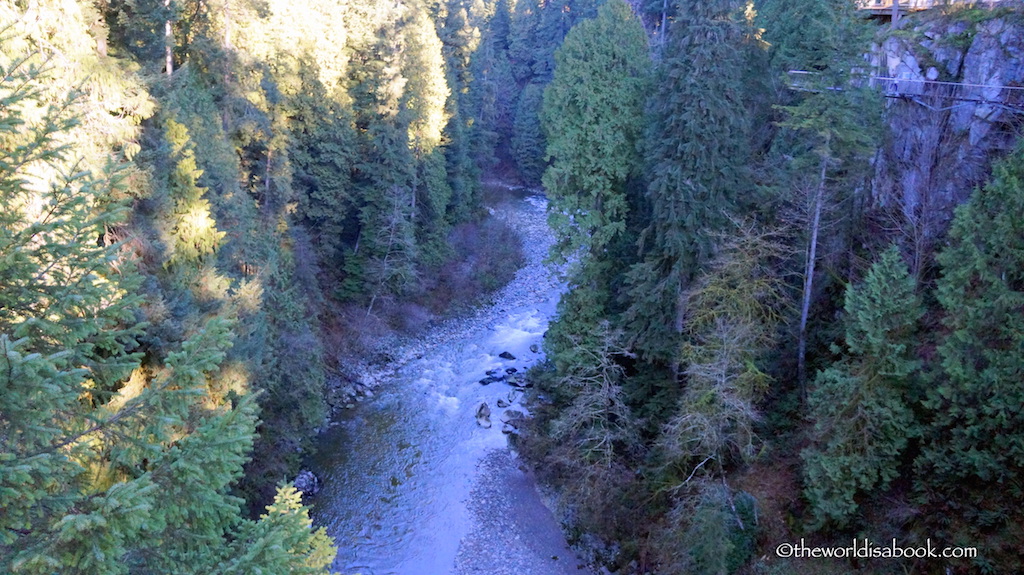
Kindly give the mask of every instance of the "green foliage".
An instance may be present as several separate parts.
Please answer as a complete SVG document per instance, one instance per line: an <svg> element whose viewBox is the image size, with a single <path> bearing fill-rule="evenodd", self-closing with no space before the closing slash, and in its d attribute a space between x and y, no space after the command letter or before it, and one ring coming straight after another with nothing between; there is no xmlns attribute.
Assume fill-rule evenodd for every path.
<svg viewBox="0 0 1024 575"><path fill-rule="evenodd" d="M626 314L628 334L646 359L668 364L677 362L675 354L683 328L684 293L712 256L713 234L727 228L729 214L734 214L747 199L740 194L748 190L746 168L749 161L749 129L742 78L745 64L742 46L750 32L747 25L736 18L741 2L729 0L682 0L676 4L679 17L673 24L666 52L657 75L658 92L652 103L653 113L647 145L651 178L647 193L653 216L640 241L643 261L633 266L627 276L630 306Z"/></svg>
<svg viewBox="0 0 1024 575"><path fill-rule="evenodd" d="M640 162L636 148L643 128L643 108L648 87L650 63L644 31L627 4L613 0L601 7L598 18L582 22L572 29L557 52L555 76L544 92L543 125L548 137L547 155L553 162L544 175L544 185L551 201L548 219L559 237L555 256L562 260L582 249L594 260L600 259L603 251L615 237L624 232L627 207L625 186L628 179L639 171ZM607 42L613 34L617 42Z"/></svg>
<svg viewBox="0 0 1024 575"><path fill-rule="evenodd" d="M882 107L877 93L863 82L852 82L852 74L862 63L862 54L871 41L871 29L857 13L854 3L848 0L802 0L777 4L766 40L772 44L771 62L777 73L785 74L792 69L809 73L798 77L786 77L785 81L798 83L799 92L795 103L780 107L787 117L779 124L800 134L804 140L786 152L793 157L793 168L797 173L808 170L816 172L821 162L827 165L830 183L843 185L842 177L849 181L858 175L857 165L873 152L879 128L879 111Z"/></svg>
<svg viewBox="0 0 1024 575"><path fill-rule="evenodd" d="M311 534L305 511L290 505L293 520L248 522L240 516L241 500L228 494L252 448L256 411L251 395L233 405L218 384L220 365L231 342L231 320L216 317L195 326L180 348L142 366L136 348L146 329L137 320L139 278L132 261L122 256L120 245L108 241L110 230L122 225L124 211L114 199L115 178L76 169L74 144L62 144L75 123L65 107L39 107L44 78L29 52L23 58L3 59L0 86L0 142L0 198L4 205L0 238L0 303L6 312L0 319L0 393L4 410L0 412L0 506L0 570L24 574L164 572L195 573L220 572L223 561L260 551L280 565L307 564L310 572L323 573L330 556L323 534ZM238 537L243 528L256 528L291 544L287 547L251 548Z"/></svg>
<svg viewBox="0 0 1024 575"><path fill-rule="evenodd" d="M739 226L736 237L729 240L708 271L686 295L687 323L679 356L685 366L685 381L676 413L665 426L657 442L663 470L671 481L686 481L694 475L716 474L730 464L747 460L756 454L758 444L754 425L760 416L757 405L767 390L772 378L758 366L774 343L785 305L784 283L779 275L778 264L787 251L772 234L758 231L755 227Z"/></svg>
<svg viewBox="0 0 1024 575"><path fill-rule="evenodd" d="M165 135L169 148L167 155L171 165L168 175L168 192L172 205L168 219L171 227L169 231L169 251L165 266L199 266L204 258L214 253L226 233L219 231L210 213L210 203L203 197L207 191L197 185L200 174L187 130L183 125L171 119L166 119Z"/></svg>
<svg viewBox="0 0 1024 575"><path fill-rule="evenodd" d="M1024 151L1020 148L995 166L992 182L974 193L969 202L958 209L949 236L949 245L937 257L943 272L937 287L937 298L945 313L944 324L948 331L939 345L942 371L926 402L932 417L927 443L921 458L922 483L946 493L972 482L976 488L985 485L1012 485L1024 462L1024 419L1020 406L1024 400L1019 384L1024 328L1024 238ZM1005 506L1022 499L1020 489L1000 487L999 498Z"/></svg>
<svg viewBox="0 0 1024 575"><path fill-rule="evenodd" d="M609 259L609 247L626 229L628 179L640 170L636 147L642 127L643 105L648 78L649 63L644 32L627 5L616 0L603 6L597 18L579 23L568 35L556 56L555 76L545 92L542 119L549 138L547 154L553 162L542 178L550 198L549 221L558 238L551 257L563 262L576 255L582 258L570 271L571 292L559 304L559 319L548 343L560 374L591 362L591 358L570 358L583 340L598 345L594 328L604 321L611 296L609 287L614 273L614 262ZM606 42L615 33L620 42Z"/></svg>
<svg viewBox="0 0 1024 575"><path fill-rule="evenodd" d="M712 575L722 575L736 572L754 553L758 532L756 500L746 492L733 493L726 485L710 482L701 482L692 488L693 494L680 499L668 515L669 523L658 544L658 554L661 558L663 573L688 573Z"/></svg>
<svg viewBox="0 0 1024 575"><path fill-rule="evenodd" d="M814 424L812 435L814 445L804 451L806 482L805 495L810 502L814 520L812 527L819 527L831 522L845 526L858 511L858 497L886 487L899 473L900 457L911 439L919 435L919 426L910 407L915 375L921 365L913 358L916 324L924 312L915 282L894 246L874 264L861 285L848 290L846 296L846 344L849 355L817 376L808 399L809 414Z"/></svg>
<svg viewBox="0 0 1024 575"><path fill-rule="evenodd" d="M540 119L544 90L544 85L537 83L529 83L519 95L512 128L511 149L519 175L527 185L535 186L539 184L546 167L544 150L545 146L544 130Z"/></svg>

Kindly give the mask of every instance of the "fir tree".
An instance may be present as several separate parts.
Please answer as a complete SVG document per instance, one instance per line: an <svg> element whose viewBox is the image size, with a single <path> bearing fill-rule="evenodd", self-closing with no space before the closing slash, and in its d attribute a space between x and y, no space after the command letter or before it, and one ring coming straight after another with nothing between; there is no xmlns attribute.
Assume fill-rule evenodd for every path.
<svg viewBox="0 0 1024 575"><path fill-rule="evenodd" d="M582 22L571 31L556 56L557 64L554 79L545 92L542 118L549 137L547 153L553 162L542 179L550 199L549 222L559 237L551 256L563 262L574 257L580 258L570 272L570 293L560 302L558 323L552 329L549 347L556 355L577 349L577 338L587 338L607 313L615 261L610 259L609 249L615 240L625 232L628 206L627 184L639 171L640 162L636 149L642 128L644 99L649 80L649 64L645 33L626 3L613 0L602 7L596 19ZM612 34L619 40L608 42Z"/></svg>
<svg viewBox="0 0 1024 575"><path fill-rule="evenodd" d="M885 252L872 267L862 284L847 290L845 309L847 314L846 344L849 356L817 375L808 400L811 418L814 422L813 437L814 445L804 451L806 483L805 495L810 502L815 526L821 526L829 522L845 526L857 511L859 497L885 487L899 475L900 457L911 439L918 435L919 428L911 408L915 375L920 366L914 357L915 327L924 311L914 281L895 247Z"/></svg>
<svg viewBox="0 0 1024 575"><path fill-rule="evenodd" d="M684 321L684 299L693 279L712 257L713 234L727 228L728 218L749 200L746 167L749 161L749 121L746 117L742 76L745 65L742 46L749 32L746 25L736 18L742 3L734 0L678 0L677 17L669 36L669 44L658 74L658 94L654 100L649 141L651 180L647 193L653 218L640 240L643 260L628 272L627 334L647 359L674 365Z"/></svg>
<svg viewBox="0 0 1024 575"><path fill-rule="evenodd" d="M141 364L138 342L144 339L144 326L138 323L139 279L133 263L109 237L123 222L124 210L116 200L117 177L79 170L74 142L68 138L77 119L67 113L74 105L46 106L41 96L50 79L42 76L31 53L8 57L12 52L0 52L0 219L0 309L0 467L0 571L25 574L163 572L192 573L222 572L224 562L264 552L270 564L305 564L309 573L322 573L331 559L329 540L310 531L305 510L287 502L287 492L276 510L290 518L248 522L240 516L240 500L229 494L251 449L255 423L255 403L238 388L234 400L218 382L224 351L231 344L230 318L212 318L193 327L179 349ZM290 545L260 549L239 537L247 529L259 529Z"/></svg>
<svg viewBox="0 0 1024 575"><path fill-rule="evenodd" d="M805 393L808 322L815 289L820 233L828 216L828 207L846 199L864 174L869 155L873 153L878 135L881 105L877 93L852 74L862 62L862 55L868 45L870 33L851 0L803 0L779 6L775 19L782 24L767 39L776 45L771 58L781 74L794 69L807 73L783 79L794 84L798 94L790 105L780 107L787 117L779 125L789 130L791 138L778 138L786 149L780 153L789 159L786 196L806 189L803 207L806 249L798 342L798 381L802 397Z"/></svg>
<svg viewBox="0 0 1024 575"><path fill-rule="evenodd" d="M995 166L991 183L976 191L966 204L958 208L949 236L948 246L936 257L943 270L937 286L937 298L944 311L947 331L938 348L942 370L926 401L931 417L923 452L918 462L921 482L934 504L954 506L960 516L979 527L993 528L1014 521L1007 517L1024 499L1018 480L1024 461L1024 389L1021 385L1021 354L1024 344L1024 148L1020 147Z"/></svg>

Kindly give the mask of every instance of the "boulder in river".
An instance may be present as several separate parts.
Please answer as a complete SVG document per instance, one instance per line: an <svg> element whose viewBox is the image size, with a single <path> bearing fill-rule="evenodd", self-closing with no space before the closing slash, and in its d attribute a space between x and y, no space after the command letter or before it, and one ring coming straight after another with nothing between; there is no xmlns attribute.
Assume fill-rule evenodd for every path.
<svg viewBox="0 0 1024 575"><path fill-rule="evenodd" d="M506 408L510 406L511 404L507 401L504 399L498 399L497 402L497 406L500 408Z"/></svg>
<svg viewBox="0 0 1024 575"><path fill-rule="evenodd" d="M507 351L503 351L499 356L500 358L508 360L514 360L517 358L516 357Z"/></svg>
<svg viewBox="0 0 1024 575"><path fill-rule="evenodd" d="M495 382L502 381L501 377L488 376L478 381L482 385L488 385Z"/></svg>
<svg viewBox="0 0 1024 575"><path fill-rule="evenodd" d="M538 345L539 344L531 344L529 348L531 352L535 353L539 353L540 349Z"/></svg>
<svg viewBox="0 0 1024 575"><path fill-rule="evenodd" d="M508 377L505 381L510 385L517 388L533 388L533 383L525 379L521 379L517 377Z"/></svg>
<svg viewBox="0 0 1024 575"><path fill-rule="evenodd" d="M301 470L293 482L296 489L304 495L311 496L316 494L320 489L320 483L317 477L310 470Z"/></svg>
<svg viewBox="0 0 1024 575"><path fill-rule="evenodd" d="M501 418L502 422L512 426L518 428L525 416L521 411L515 410L508 410L502 413Z"/></svg>
<svg viewBox="0 0 1024 575"><path fill-rule="evenodd" d="M510 368L506 368L505 371L506 373L511 375L512 374L517 373L518 369L514 367L508 367Z"/></svg>
<svg viewBox="0 0 1024 575"><path fill-rule="evenodd" d="M476 418L479 425L485 428L491 428L491 421L490 419L491 411L487 403L483 402L478 408L476 412Z"/></svg>

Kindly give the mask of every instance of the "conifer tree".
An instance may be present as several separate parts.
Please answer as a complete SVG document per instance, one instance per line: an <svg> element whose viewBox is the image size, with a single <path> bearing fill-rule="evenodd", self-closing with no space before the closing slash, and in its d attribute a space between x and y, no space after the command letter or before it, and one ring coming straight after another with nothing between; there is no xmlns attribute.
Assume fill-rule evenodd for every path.
<svg viewBox="0 0 1024 575"><path fill-rule="evenodd" d="M636 347L647 359L674 366L684 322L684 300L691 283L712 255L713 234L727 228L728 218L749 200L746 167L749 161L749 120L746 115L742 77L745 66L742 47L749 30L736 14L742 3L735 0L680 0L676 3L678 16L670 32L668 46L658 74L658 93L654 100L650 134L646 147L650 160L651 182L646 193L652 209L652 220L641 238L642 261L628 272L627 336L634 340Z"/></svg>
<svg viewBox="0 0 1024 575"><path fill-rule="evenodd" d="M772 233L761 231L752 225L737 226L707 270L684 296L687 316L679 357L685 366L685 383L674 415L663 427L657 441L660 472L672 482L682 482L694 476L717 477L730 465L748 460L758 449L755 427L760 415L758 406L773 379L762 367L766 354L772 349L785 305L784 284L778 270L787 250Z"/></svg>
<svg viewBox="0 0 1024 575"><path fill-rule="evenodd" d="M77 119L67 114L73 104L48 105L40 89L51 82L38 68L35 54L0 51L0 284L0 496L0 571L14 574L167 572L200 573L224 572L224 563L264 552L270 563L307 566L307 573L323 573L331 554L329 539L310 531L307 514L285 490L275 512L289 517L253 522L242 519L239 500L229 494L251 449L255 419L254 403L241 387L233 397L218 383L220 363L231 341L230 318L214 318L196 325L178 349L141 365L139 346L145 327L138 323L139 279L134 264L109 237L123 223L124 211L114 191L118 181L111 173L80 171L75 141L68 138ZM259 530L290 545L258 549L259 541L239 538L247 530Z"/></svg>
<svg viewBox="0 0 1024 575"><path fill-rule="evenodd" d="M556 54L557 65L554 79L545 91L542 117L545 130L549 135L547 154L553 162L542 178L550 199L549 222L559 237L551 255L558 261L580 258L570 271L570 290L559 307L559 319L551 334L550 347L555 354L570 353L579 346L579 339L586 340L606 314L615 262L609 258L609 249L616 238L624 233L628 207L627 183L639 173L640 162L636 148L642 129L644 100L649 80L649 61L645 32L627 4L618 0L603 5L595 19L584 21L573 28Z"/></svg>
<svg viewBox="0 0 1024 575"><path fill-rule="evenodd" d="M203 197L207 191L198 185L198 179L202 173L198 168L187 128L173 119L166 119L165 135L169 148L167 156L172 164L168 174L168 192L172 205L169 219L171 224L169 253L166 261L168 266L199 266L204 258L214 253L226 233L218 230L211 216L209 201Z"/></svg>
<svg viewBox="0 0 1024 575"><path fill-rule="evenodd" d="M926 401L931 417L924 450L918 462L922 483L934 503L955 506L961 516L980 526L1002 525L1011 509L1018 509L1024 495L1018 485L1019 474L1024 464L1024 387L1020 386L1022 353L1024 346L1024 147L1020 147L995 165L992 181L974 193L970 200L958 209L949 235L948 246L936 257L943 270L937 286L937 298L944 311L947 331L938 348L942 370Z"/></svg>
<svg viewBox="0 0 1024 575"><path fill-rule="evenodd" d="M865 173L864 169L878 136L881 105L877 93L864 82L853 77L868 43L870 32L851 0L802 0L798 2L788 2L776 8L775 20L779 25L767 38L776 45L771 59L781 75L795 69L805 73L783 79L798 88L794 103L780 108L787 115L780 125L791 131L792 138L778 139L787 148L780 153L789 158L788 195L799 189L809 190L806 200L805 242L807 246L804 266L798 342L798 381L802 396L805 392L807 335L811 305L814 297L820 233L828 214L828 206L844 199Z"/></svg>
<svg viewBox="0 0 1024 575"><path fill-rule="evenodd" d="M893 246L872 267L861 285L849 288L846 295L846 345L849 353L844 359L818 374L808 399L814 444L803 452L806 480L805 495L810 503L816 527L829 523L846 525L858 509L858 498L877 489L885 489L899 474L900 457L911 439L918 435L919 428L910 406L916 372L921 365L914 357L915 327L924 311L915 284L897 249Z"/></svg>
<svg viewBox="0 0 1024 575"><path fill-rule="evenodd" d="M544 150L545 146L544 130L541 121L541 110L543 102L544 84L531 82L520 92L515 112L515 117L512 126L511 150L518 173L526 185L535 186L541 183L541 179L546 167Z"/></svg>
<svg viewBox="0 0 1024 575"><path fill-rule="evenodd" d="M402 74L406 81L403 90L402 112L397 120L407 126L409 145L417 165L411 182L415 212L416 233L419 250L419 262L436 264L444 259L449 224L447 210L452 193L448 180L444 152L441 148L443 133L449 119L446 115L447 103L451 94L440 40L425 8L414 6L408 22L402 30L403 43Z"/></svg>

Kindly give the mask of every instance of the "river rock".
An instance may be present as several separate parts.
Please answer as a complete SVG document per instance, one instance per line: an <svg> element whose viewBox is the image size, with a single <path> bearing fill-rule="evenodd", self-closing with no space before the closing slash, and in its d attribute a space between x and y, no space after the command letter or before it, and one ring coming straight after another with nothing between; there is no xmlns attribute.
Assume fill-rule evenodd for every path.
<svg viewBox="0 0 1024 575"><path fill-rule="evenodd" d="M504 423L512 426L518 428L525 416L521 411L515 410L507 410L501 414L501 421Z"/></svg>
<svg viewBox="0 0 1024 575"><path fill-rule="evenodd" d="M538 345L539 344L531 344L529 348L531 352L535 353L539 353L540 349Z"/></svg>
<svg viewBox="0 0 1024 575"><path fill-rule="evenodd" d="M491 383L502 381L501 377L488 376L478 381L482 385L488 385Z"/></svg>
<svg viewBox="0 0 1024 575"><path fill-rule="evenodd" d="M518 434L519 432L517 428L509 423L504 423L502 427L502 433L508 435Z"/></svg>
<svg viewBox="0 0 1024 575"><path fill-rule="evenodd" d="M530 380L523 379L516 377L508 377L505 381L510 385L517 388L533 388L533 384Z"/></svg>
<svg viewBox="0 0 1024 575"><path fill-rule="evenodd" d="M304 495L311 496L316 494L320 489L320 483L317 477L310 470L301 470L293 482L296 489Z"/></svg>
<svg viewBox="0 0 1024 575"><path fill-rule="evenodd" d="M503 351L499 356L500 358L508 360L514 360L517 358L516 357L507 351Z"/></svg>
<svg viewBox="0 0 1024 575"><path fill-rule="evenodd" d="M505 372L508 374L514 374L518 372L518 369L514 367L508 367L510 368L506 368Z"/></svg>
<svg viewBox="0 0 1024 575"><path fill-rule="evenodd" d="M496 376L500 373L500 369L490 369L492 370L488 370L484 373L488 376Z"/></svg>
<svg viewBox="0 0 1024 575"><path fill-rule="evenodd" d="M490 419L491 411L487 403L483 402L477 409L476 414L477 423L484 428L490 428L492 424Z"/></svg>
<svg viewBox="0 0 1024 575"><path fill-rule="evenodd" d="M507 401L504 399L498 399L497 402L497 406L500 408L506 408L510 406L511 404Z"/></svg>

